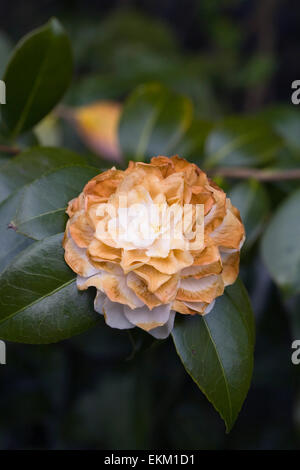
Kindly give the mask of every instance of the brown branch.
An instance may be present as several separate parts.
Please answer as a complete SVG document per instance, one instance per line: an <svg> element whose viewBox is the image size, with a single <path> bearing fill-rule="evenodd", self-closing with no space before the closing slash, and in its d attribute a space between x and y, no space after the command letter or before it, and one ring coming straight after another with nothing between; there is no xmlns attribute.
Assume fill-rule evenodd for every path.
<svg viewBox="0 0 300 470"><path fill-rule="evenodd" d="M215 169L208 172L210 177L214 177L218 176L236 179L255 179L261 181L276 181L293 180L300 179L300 168L289 169L285 170L259 170L251 168L237 167L221 167Z"/></svg>
<svg viewBox="0 0 300 470"><path fill-rule="evenodd" d="M7 145L0 145L0 152L1 152L12 155L17 155L21 151L20 149L16 147L12 147Z"/></svg>

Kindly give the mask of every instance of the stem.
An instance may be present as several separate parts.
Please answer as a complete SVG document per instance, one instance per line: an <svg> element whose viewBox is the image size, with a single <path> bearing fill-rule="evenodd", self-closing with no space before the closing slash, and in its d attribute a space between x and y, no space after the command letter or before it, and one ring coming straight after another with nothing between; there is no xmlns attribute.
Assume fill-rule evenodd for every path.
<svg viewBox="0 0 300 470"><path fill-rule="evenodd" d="M252 178L261 181L272 181L295 180L300 179L300 168L289 169L285 170L259 170L251 168L237 167L223 167L214 169L209 172L209 176L213 177L218 176L236 179L248 179Z"/></svg>

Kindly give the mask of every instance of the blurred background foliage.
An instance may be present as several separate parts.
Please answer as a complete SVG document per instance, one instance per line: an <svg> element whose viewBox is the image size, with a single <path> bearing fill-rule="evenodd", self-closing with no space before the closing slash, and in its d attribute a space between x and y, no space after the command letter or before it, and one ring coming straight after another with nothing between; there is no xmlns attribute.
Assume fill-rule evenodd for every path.
<svg viewBox="0 0 300 470"><path fill-rule="evenodd" d="M65 147L85 155L89 161L105 168L116 162L122 166L127 158L147 159L154 154L178 154L191 160L210 173L227 192L241 212L247 230L247 241L242 252L241 275L249 290L256 319L257 335L254 376L249 394L233 431L227 436L217 414L184 371L169 340L153 346L145 340L142 346L134 336L100 326L70 340L50 346L8 345L8 365L0 367L0 449L27 448L186 449L295 449L300 447L300 406L299 369L291 363L291 344L300 334L300 206L299 179L273 178L271 174L300 169L300 117L298 108L291 104L291 82L299 77L299 33L300 7L297 1L263 0L129 1L90 1L46 0L21 2L2 0L0 8L0 71L1 77L13 45L21 36L55 15L63 22L70 36L74 53L75 70L72 84L60 105L17 144L22 147L38 142L44 145ZM255 171L238 178L234 172L237 168ZM2 151L1 158L5 161L9 157Z"/></svg>

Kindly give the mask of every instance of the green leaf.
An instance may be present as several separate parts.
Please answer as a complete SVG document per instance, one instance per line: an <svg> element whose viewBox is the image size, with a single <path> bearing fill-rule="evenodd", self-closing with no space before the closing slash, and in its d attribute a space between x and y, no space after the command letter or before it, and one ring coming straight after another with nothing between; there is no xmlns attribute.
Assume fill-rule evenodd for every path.
<svg viewBox="0 0 300 470"><path fill-rule="evenodd" d="M192 116L192 106L190 101L186 98L168 91L167 89L158 84L152 84L139 87L129 98L124 107L119 126L119 138L122 152L127 159L142 160L157 155L172 155L176 150L176 146L180 141L185 132L190 127Z"/></svg>
<svg viewBox="0 0 300 470"><path fill-rule="evenodd" d="M261 119L250 117L234 116L224 120L216 126L208 136L205 147L205 161L206 167L212 167L220 165L225 166L261 166L274 160L282 145L282 141L265 121Z"/></svg>
<svg viewBox="0 0 300 470"><path fill-rule="evenodd" d="M37 148L23 153L12 159L5 165L0 168L0 218L1 222L0 227L0 272L13 260L15 256L33 241L16 232L11 224L24 197L25 197L26 183L30 183L34 178L38 178L43 174L53 168L57 168L68 165L84 163L84 159L71 152L60 149L41 148ZM31 210L31 203L25 207L24 215ZM56 233L63 231L65 229L61 223L60 228ZM51 234L54 233L54 225L52 228ZM32 221L32 231L34 227L34 221ZM43 232L46 233L46 225ZM9 195L6 199L3 198ZM81 188L77 191L80 192Z"/></svg>
<svg viewBox="0 0 300 470"><path fill-rule="evenodd" d="M4 76L4 80L6 84L6 105L2 107L2 116L11 136L15 137L19 134L31 128L50 112L53 107L59 102L71 80L72 74L72 54L69 40L63 28L57 19L53 18L47 24L24 37L17 46L7 66Z"/></svg>
<svg viewBox="0 0 300 470"><path fill-rule="evenodd" d="M0 227L0 272L10 263L17 254L28 246L34 241L17 233L11 228L8 227L16 211L23 193L22 194L22 189L12 195L0 204L0 218L1 222Z"/></svg>
<svg viewBox="0 0 300 470"><path fill-rule="evenodd" d="M100 172L97 168L77 166L70 166L54 170L38 179L24 188L22 193L16 213L12 221L16 231L36 240L40 240L54 234L63 232L65 228L67 217L65 213L68 202L79 195L85 184Z"/></svg>
<svg viewBox="0 0 300 470"><path fill-rule="evenodd" d="M38 177L52 169L74 164L84 164L86 159L68 150L58 148L36 147L28 150L11 159L4 165L0 167L0 202L6 198L14 191L38 178Z"/></svg>
<svg viewBox="0 0 300 470"><path fill-rule="evenodd" d="M66 264L63 257L62 234L58 234L36 243L22 252L12 266L8 267L0 276L0 338L10 341L37 344L56 342L80 333L95 325L99 317L94 311L93 302L94 292L78 292L76 285L76 276Z"/></svg>
<svg viewBox="0 0 300 470"><path fill-rule="evenodd" d="M186 132L181 140L176 147L176 152L178 155L193 161L201 166L203 157L205 141L212 127L212 123L199 119L195 119L189 128Z"/></svg>
<svg viewBox="0 0 300 470"><path fill-rule="evenodd" d="M292 147L296 149L300 149L300 115L299 110L295 109L290 106L277 106L270 108L263 111L260 114L274 129L278 135L280 135L285 142Z"/></svg>
<svg viewBox="0 0 300 470"><path fill-rule="evenodd" d="M185 368L195 382L220 414L225 422L227 431L230 431L238 415L247 394L250 385L253 368L253 357L255 337L254 320L248 296L242 282L238 280L233 286L227 287L224 295L216 300L215 306L211 313L203 317L199 316L188 317L177 321L172 334L177 352L181 359Z"/></svg>
<svg viewBox="0 0 300 470"><path fill-rule="evenodd" d="M246 241L243 249L248 248L254 243L261 232L270 208L270 202L268 194L264 186L256 180L249 180L235 185L232 190L228 192L228 196L233 204L235 206L239 209L246 231Z"/></svg>
<svg viewBox="0 0 300 470"><path fill-rule="evenodd" d="M292 294L300 292L300 220L299 216L300 198L300 188L285 200L273 216L263 236L261 246L263 259L266 266L275 282L288 294Z"/></svg>

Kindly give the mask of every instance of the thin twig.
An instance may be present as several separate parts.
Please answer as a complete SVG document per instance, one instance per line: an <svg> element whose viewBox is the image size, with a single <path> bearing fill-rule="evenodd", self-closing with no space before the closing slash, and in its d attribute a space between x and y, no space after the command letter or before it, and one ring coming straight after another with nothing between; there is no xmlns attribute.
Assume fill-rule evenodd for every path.
<svg viewBox="0 0 300 470"><path fill-rule="evenodd" d="M208 172L210 177L214 177L218 176L236 179L255 179L261 181L274 181L291 180L295 180L300 179L300 168L289 169L285 170L259 170L251 168L237 167L222 167L214 169Z"/></svg>

